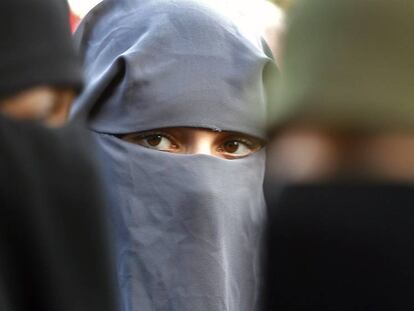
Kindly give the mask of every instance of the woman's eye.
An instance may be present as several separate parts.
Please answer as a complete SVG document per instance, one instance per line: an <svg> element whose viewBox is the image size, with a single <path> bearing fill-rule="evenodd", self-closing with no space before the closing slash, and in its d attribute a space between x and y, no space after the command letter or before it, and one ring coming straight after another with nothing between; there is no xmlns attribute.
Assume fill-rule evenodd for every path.
<svg viewBox="0 0 414 311"><path fill-rule="evenodd" d="M150 135L143 137L139 138L139 143L144 146L149 148L158 150L163 151L172 151L176 149L177 149L177 145L173 143L170 139L165 136L158 134L153 134L155 135Z"/></svg>
<svg viewBox="0 0 414 311"><path fill-rule="evenodd" d="M149 146L154 147L155 147L163 143L163 145L168 144L168 139L159 135L152 135L154 136L150 136L146 138L144 138L144 139ZM166 141L167 139L167 143Z"/></svg>
<svg viewBox="0 0 414 311"><path fill-rule="evenodd" d="M151 149L168 152L177 152L180 150L180 146L176 143L174 138L167 134L161 133L157 133L150 132L146 133L133 133L116 136L123 140L146 147Z"/></svg>
<svg viewBox="0 0 414 311"><path fill-rule="evenodd" d="M229 140L224 143L220 149L221 149L223 153L227 154L233 157L240 157L245 156L255 151L257 148L253 146L249 146L248 144L241 141L235 140Z"/></svg>

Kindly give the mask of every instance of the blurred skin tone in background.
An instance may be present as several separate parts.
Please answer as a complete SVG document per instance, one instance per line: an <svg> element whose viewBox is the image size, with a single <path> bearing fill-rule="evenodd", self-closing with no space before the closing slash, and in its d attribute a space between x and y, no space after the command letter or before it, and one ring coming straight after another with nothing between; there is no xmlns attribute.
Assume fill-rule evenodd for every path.
<svg viewBox="0 0 414 311"><path fill-rule="evenodd" d="M280 179L296 182L316 182L327 181L337 178L358 178L395 181L408 181L414 179L414 135L397 132L372 133L356 132L338 132L334 130L299 123L288 127L275 136L269 147L271 169Z"/></svg>
<svg viewBox="0 0 414 311"><path fill-rule="evenodd" d="M5 21L6 26L1 28L0 36L3 47L0 51L0 72L2 76L0 86L0 114L15 120L34 121L50 127L55 127L63 125L67 118L70 106L76 94L81 90L83 71L73 43L69 25L69 13L67 4L63 1L32 0L29 7L27 0L20 0L15 2L3 2L0 6L1 15Z"/></svg>
<svg viewBox="0 0 414 311"><path fill-rule="evenodd" d="M54 127L60 126L64 124L67 118L70 106L75 96L75 92L70 89L60 89L47 86L43 86L39 87L35 87L4 99L0 100L0 112L9 117L17 120L34 121L38 121L47 126Z"/></svg>

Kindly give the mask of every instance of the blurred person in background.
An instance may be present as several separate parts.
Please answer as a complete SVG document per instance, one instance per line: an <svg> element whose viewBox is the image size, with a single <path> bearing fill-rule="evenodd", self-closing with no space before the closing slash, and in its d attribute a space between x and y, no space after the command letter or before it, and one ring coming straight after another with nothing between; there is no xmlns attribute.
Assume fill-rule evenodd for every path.
<svg viewBox="0 0 414 311"><path fill-rule="evenodd" d="M45 310L106 310L111 311L116 310L116 299L107 239L108 234L105 219L105 207L93 163L88 154L90 145L85 132L70 126L59 129L49 129L44 125L56 127L64 123L72 100L82 83L82 69L74 49L68 23L68 9L65 1L53 0L2 0L0 4L0 56L0 145L0 311Z"/></svg>
<svg viewBox="0 0 414 311"><path fill-rule="evenodd" d="M262 149L266 108L262 74L265 66L272 65L270 57L265 54L260 37L254 37L204 1L157 1L104 1L89 13L79 27L77 37L86 67L87 86L72 110L74 118L86 121L98 144L108 171L108 192L112 195L111 216L116 228L118 276L124 310L252 311L260 309L260 297L262 286L262 249L265 209L263 193L264 153Z"/></svg>
<svg viewBox="0 0 414 311"><path fill-rule="evenodd" d="M72 101L81 84L82 71L70 40L70 30L67 25L69 15L67 9L63 10L62 6L67 6L66 1L57 1L43 4L39 1L34 1L29 5L22 0L12 4L10 1L4 1L1 5L1 16L4 26L0 30L1 39L0 46L0 57L1 61L0 74L2 75L0 87L0 113L15 119L40 121L47 125L54 126L62 125L65 121Z"/></svg>
<svg viewBox="0 0 414 311"><path fill-rule="evenodd" d="M296 3L289 15L282 74L271 109L273 139L271 146L268 173L276 181L267 183L267 196L271 217L270 224L269 255L268 310L413 310L414 263L414 87L414 3L410 1L303 0Z"/></svg>

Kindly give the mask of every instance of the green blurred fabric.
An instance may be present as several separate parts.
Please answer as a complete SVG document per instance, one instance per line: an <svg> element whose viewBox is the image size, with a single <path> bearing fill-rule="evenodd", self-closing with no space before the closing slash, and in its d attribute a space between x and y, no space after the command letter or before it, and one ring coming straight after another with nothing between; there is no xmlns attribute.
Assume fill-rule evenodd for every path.
<svg viewBox="0 0 414 311"><path fill-rule="evenodd" d="M281 79L275 82L274 92L270 109L270 125L276 128L292 121L301 121L319 125L343 129L370 130L414 130L414 0L298 0L289 12Z"/></svg>

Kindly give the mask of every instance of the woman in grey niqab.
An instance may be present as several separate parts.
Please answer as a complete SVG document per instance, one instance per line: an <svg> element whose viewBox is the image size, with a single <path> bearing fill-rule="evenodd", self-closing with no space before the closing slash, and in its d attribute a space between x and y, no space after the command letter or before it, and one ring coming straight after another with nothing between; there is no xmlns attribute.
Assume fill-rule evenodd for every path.
<svg viewBox="0 0 414 311"><path fill-rule="evenodd" d="M140 146L121 139L124 134L173 127L196 128L242 133L260 139L264 134L265 101L261 73L270 60L263 51L261 40L253 40L228 19L201 1L150 0L132 1L105 1L99 5L86 17L78 32L77 37L86 67L87 87L72 111L73 117L85 120L93 133L102 152L109 175L109 191L112 196L112 218L115 224L117 244L117 268L124 310L231 311L250 311L259 309L261 278L261 245L265 214L262 186L264 170L264 153L262 149L245 157L230 160L208 155L161 152Z"/></svg>

